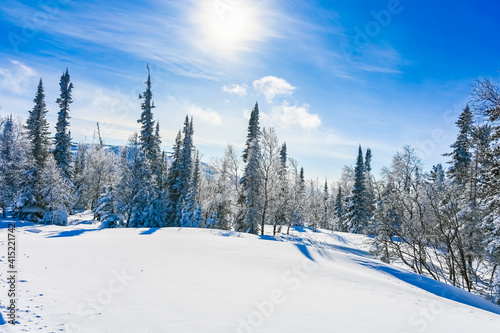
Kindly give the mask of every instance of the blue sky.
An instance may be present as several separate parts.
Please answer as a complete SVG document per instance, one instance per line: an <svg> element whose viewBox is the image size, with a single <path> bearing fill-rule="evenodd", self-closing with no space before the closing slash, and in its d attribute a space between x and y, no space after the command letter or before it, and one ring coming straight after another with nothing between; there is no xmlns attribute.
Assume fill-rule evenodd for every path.
<svg viewBox="0 0 500 333"><path fill-rule="evenodd" d="M68 66L74 86L71 127L74 140L92 140L96 121L100 121L105 141L110 144L124 144L131 133L139 130L140 102L136 96L144 90L147 62L151 68L156 119L160 121L164 149L169 150L186 114L194 115L196 143L206 161L221 155L228 142L241 149L245 141L248 115L255 102L259 101L262 127L275 127L280 140L287 142L290 156L304 166L307 176L334 179L338 177L343 166L354 164L358 145L372 148L374 171L390 164L392 156L405 145L412 145L419 151L427 170L435 163L447 161L442 156L456 137L455 120L467 102L470 85L477 79L488 77L498 80L500 71L498 3L490 1L466 1L440 2L411 0L369 1L263 1L259 0L175 1L83 1L61 0L24 1L2 0L0 11L0 115L12 113L25 118L32 105L38 79L43 76L52 128L55 124L59 77Z"/></svg>

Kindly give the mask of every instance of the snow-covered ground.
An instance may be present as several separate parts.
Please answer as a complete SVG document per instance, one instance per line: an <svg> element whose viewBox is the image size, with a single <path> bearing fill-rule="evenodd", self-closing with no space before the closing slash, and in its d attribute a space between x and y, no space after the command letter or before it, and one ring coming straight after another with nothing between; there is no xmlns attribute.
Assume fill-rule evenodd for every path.
<svg viewBox="0 0 500 333"><path fill-rule="evenodd" d="M18 265L18 326L6 325L7 283L7 220L0 221L0 325L0 332L36 331L41 332L250 332L455 332L500 332L500 308L478 297L461 290L380 262L367 253L366 237L358 235L322 232L314 233L307 229L296 229L291 236L258 236L206 229L100 229L90 222L91 215L72 216L72 225L64 227L19 223L16 229Z"/></svg>

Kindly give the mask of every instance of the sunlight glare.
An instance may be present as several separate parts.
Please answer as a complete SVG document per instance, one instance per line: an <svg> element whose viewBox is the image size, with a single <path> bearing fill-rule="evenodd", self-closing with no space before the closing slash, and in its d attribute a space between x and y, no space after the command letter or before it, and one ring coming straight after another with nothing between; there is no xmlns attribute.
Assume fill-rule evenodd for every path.
<svg viewBox="0 0 500 333"><path fill-rule="evenodd" d="M263 40L265 28L263 23L259 21L258 10L256 5L245 1L241 1L232 6L228 4L221 6L209 1L200 4L194 19L202 37L201 40L203 49L212 52L216 52L228 56L233 55L239 51L249 50L252 42Z"/></svg>

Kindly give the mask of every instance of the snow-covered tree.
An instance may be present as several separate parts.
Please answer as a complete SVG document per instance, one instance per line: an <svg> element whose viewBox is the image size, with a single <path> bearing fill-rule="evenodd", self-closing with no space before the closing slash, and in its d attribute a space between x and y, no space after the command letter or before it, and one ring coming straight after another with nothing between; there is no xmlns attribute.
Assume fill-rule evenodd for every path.
<svg viewBox="0 0 500 333"><path fill-rule="evenodd" d="M324 188L323 186L322 207L322 214L320 222L320 227L325 229L329 229L330 227L330 200L329 189L327 179L325 179Z"/></svg>
<svg viewBox="0 0 500 333"><path fill-rule="evenodd" d="M259 223L262 218L262 181L261 158L259 139L256 138L250 142L243 179L243 185L245 196L245 203L246 213L244 221L245 229L244 231L248 233L258 234L259 230Z"/></svg>
<svg viewBox="0 0 500 333"><path fill-rule="evenodd" d="M259 233L259 222L261 222L262 216L262 156L260 144L261 133L259 123L259 111L257 103L252 111L249 122L246 148L243 154L243 159L246 164L244 170L242 181L243 194L244 200L244 218L241 220L237 219L235 226L237 230L255 234Z"/></svg>
<svg viewBox="0 0 500 333"><path fill-rule="evenodd" d="M500 158L500 85L487 79L477 82L472 91L474 105L478 114L486 119L490 128L488 131L483 129L484 132L489 132L488 148L483 141L481 150L485 150L487 158L484 159L484 169L481 173L482 183L480 202L481 209L484 213L482 224L483 235L486 251L489 255L492 262L497 268L500 265ZM492 295L493 300L500 305L500 269L495 269L495 275L491 283Z"/></svg>
<svg viewBox="0 0 500 333"><path fill-rule="evenodd" d="M23 171L27 169L29 162L28 158L30 153L29 148L29 143L23 131L21 124L15 121L11 115L4 119L0 119L0 209L4 217L6 217L7 209L14 204L19 194L23 177Z"/></svg>
<svg viewBox="0 0 500 333"><path fill-rule="evenodd" d="M348 219L349 231L355 233L362 233L368 225L369 217L367 210L367 198L365 168L363 158L363 153L360 145L359 147L357 160L354 172L354 184L348 212Z"/></svg>
<svg viewBox="0 0 500 333"><path fill-rule="evenodd" d="M120 176L117 173L117 157L113 151L106 151L104 147L99 144L94 144L90 145L81 145L77 156L77 160L75 166L75 173L74 178L77 206L84 209L97 209L99 197L103 194L105 188L115 184L117 182L116 178Z"/></svg>
<svg viewBox="0 0 500 333"><path fill-rule="evenodd" d="M257 101L255 105L251 112L249 121L247 138L246 143L246 145L242 156L244 163L248 163L247 162L250 146L252 142L253 141L260 136L259 115L259 109Z"/></svg>
<svg viewBox="0 0 500 333"><path fill-rule="evenodd" d="M124 217L127 227L139 227L143 226L149 205L150 201L150 172L147 168L145 157L136 132L129 140L129 144L121 154L120 162L121 166L120 171L122 176L117 186L117 198L116 203L118 210Z"/></svg>
<svg viewBox="0 0 500 333"><path fill-rule="evenodd" d="M73 85L70 80L71 79L67 68L60 80L60 97L55 101L59 105L58 120L56 125L55 146L53 153L58 166L62 171L64 176L70 179L71 177L71 161L72 157L71 150L71 136L69 130L69 107L72 102L72 93Z"/></svg>
<svg viewBox="0 0 500 333"><path fill-rule="evenodd" d="M334 211L334 215L336 219L336 225L337 223L336 229L339 231L343 232L347 232L346 215L344 201L345 200L343 196L342 190L342 186L338 186L338 191L335 200Z"/></svg>
<svg viewBox="0 0 500 333"><path fill-rule="evenodd" d="M48 158L50 149L49 125L46 118L48 112L45 101L45 95L42 80L41 78L38 85L36 96L33 100L35 104L32 110L29 112L29 116L27 120L27 132L29 139L31 142L32 155L38 169L44 168L43 167Z"/></svg>
<svg viewBox="0 0 500 333"><path fill-rule="evenodd" d="M290 219L288 224L287 233L288 235L291 226L304 226L305 222L306 188L304 172L303 166L298 170L298 164L295 160L291 159L290 161L292 171L293 183L291 193L292 194L291 201L293 206Z"/></svg>
<svg viewBox="0 0 500 333"><path fill-rule="evenodd" d="M188 115L186 117L183 130L184 138L183 136L182 147L180 152L178 168L178 175L174 186L179 192L179 196L176 208L174 226L181 226L181 221L187 198L190 191L192 175L193 173L193 151L194 153L193 137L194 131L192 118L190 122Z"/></svg>
<svg viewBox="0 0 500 333"><path fill-rule="evenodd" d="M274 128L262 129L261 144L262 155L260 159L260 167L262 191L261 190L262 199L260 227L261 234L264 235L264 226L266 223L274 225L274 229L276 229L276 221L271 221L276 217L277 203L279 192L280 146Z"/></svg>
<svg viewBox="0 0 500 333"><path fill-rule="evenodd" d="M139 140L146 159L150 163L154 163L159 157L160 152L159 145L159 138L155 134L155 123L153 119L152 109L156 107L152 99L151 82L149 67L149 65L147 66L148 74L146 85L146 89L143 93L139 95L139 99L143 100L141 104L142 113L137 122L141 124L141 129L139 137Z"/></svg>
<svg viewBox="0 0 500 333"><path fill-rule="evenodd" d="M21 188L14 212L14 216L21 219L26 219L34 221L38 221L45 211L47 207L42 193L43 183L41 179L41 175L48 160L50 155L50 137L49 126L46 117L48 111L46 105L42 79L40 79L34 100L35 106L29 111L29 115L26 124L26 132L29 144L28 144L30 151L27 164L20 184Z"/></svg>
<svg viewBox="0 0 500 333"><path fill-rule="evenodd" d="M49 156L41 175L41 184L44 184L41 188L41 194L45 203L46 210L41 223L48 224L66 225L69 214L70 213L74 203L72 194L73 190L73 185L63 174L61 169L57 165L55 159Z"/></svg>
<svg viewBox="0 0 500 333"><path fill-rule="evenodd" d="M459 129L459 133L455 142L451 147L453 149L451 153L444 155L452 157L450 162L451 166L448 172L451 180L455 183L464 186L469 183L468 182L470 175L472 139L473 122L472 121L472 114L468 105L467 105L456 123Z"/></svg>
<svg viewBox="0 0 500 333"><path fill-rule="evenodd" d="M276 215L274 219L273 235L280 231L277 229L278 225L280 230L282 225L289 225L292 218L292 213L290 208L291 200L290 190L289 185L288 168L287 163L288 159L287 154L287 148L286 143L283 143L280 150L279 159L278 182L279 186L278 190L276 206Z"/></svg>
<svg viewBox="0 0 500 333"><path fill-rule="evenodd" d="M223 158L217 159L214 164L215 174L215 178L210 182L211 186L206 189L206 194L201 193L207 203L206 211L211 214L207 223L207 227L225 230L231 230L235 211L239 208L238 201L241 189L239 172L240 172L239 160L232 145L228 145L224 153Z"/></svg>
<svg viewBox="0 0 500 333"><path fill-rule="evenodd" d="M196 227L200 226L200 222L199 217L196 216L198 209L201 209L198 198L199 190L199 185L201 180L200 163L200 158L199 153L197 153L194 165L194 168L192 176L190 180L191 182L188 192L186 196L185 203L182 214L181 222L181 226L186 227Z"/></svg>
<svg viewBox="0 0 500 333"><path fill-rule="evenodd" d="M173 148L172 163L169 169L167 177L167 191L168 195L167 200L167 221L166 226L171 227L176 226L176 213L178 209L177 206L179 202L180 196L180 189L177 185L177 180L180 175L181 170L181 166L182 138L180 130L175 140Z"/></svg>
<svg viewBox="0 0 500 333"><path fill-rule="evenodd" d="M102 222L100 228L114 228L119 227L125 225L122 216L118 213L115 200L116 198L116 193L113 185L109 185L104 188L102 193L99 199L97 206L94 210L94 218Z"/></svg>
<svg viewBox="0 0 500 333"><path fill-rule="evenodd" d="M365 170L365 171L370 172L371 172L372 168L371 167L372 156L372 152L370 148L367 148L364 162Z"/></svg>

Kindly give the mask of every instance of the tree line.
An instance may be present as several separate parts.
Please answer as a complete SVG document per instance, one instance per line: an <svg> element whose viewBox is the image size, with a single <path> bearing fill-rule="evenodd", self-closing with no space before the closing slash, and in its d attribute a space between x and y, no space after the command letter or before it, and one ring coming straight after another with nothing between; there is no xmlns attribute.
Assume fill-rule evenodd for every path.
<svg viewBox="0 0 500 333"><path fill-rule="evenodd" d="M274 128L261 128L259 121L259 107L256 103L250 115L245 146L241 155L232 145L228 145L223 156L207 164L201 162L199 153L194 144L194 120L187 116L170 153L161 150L160 123L154 119L154 106L149 67L145 90L140 96L140 132L132 134L127 145L117 151L104 145L98 126L98 143L81 142L73 155L69 120L73 86L67 68L60 80L60 95L56 101L59 110L54 138L50 136L44 90L41 79L26 122L9 116L0 120L0 208L5 216L10 210L14 218L49 224L66 225L69 215L78 210L91 210L103 228L126 227L200 227L263 234L266 225L270 226L273 234L288 232L294 226L370 235L374 253L387 263L398 261L416 272L479 294L500 304L500 122L500 91L498 85L488 80L478 81L472 90L470 105L466 106L456 123L458 130L457 138L445 155L449 158L449 166L436 165L428 172L423 170L422 161L413 147L406 146L394 156L390 167L384 167L378 180L371 172L372 151L359 146L355 167L345 166L339 180L331 182L305 178L304 170L295 159L288 156L286 143L279 141Z"/></svg>

